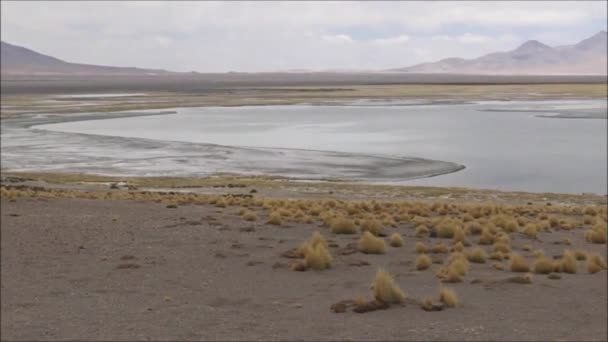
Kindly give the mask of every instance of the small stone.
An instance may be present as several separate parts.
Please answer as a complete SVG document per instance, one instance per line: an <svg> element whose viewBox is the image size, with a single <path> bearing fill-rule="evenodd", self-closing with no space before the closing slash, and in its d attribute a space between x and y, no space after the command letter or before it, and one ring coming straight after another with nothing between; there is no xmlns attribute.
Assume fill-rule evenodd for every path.
<svg viewBox="0 0 608 342"><path fill-rule="evenodd" d="M556 273L552 273L547 276L549 279L558 280L556 279L561 279L561 275Z"/></svg>

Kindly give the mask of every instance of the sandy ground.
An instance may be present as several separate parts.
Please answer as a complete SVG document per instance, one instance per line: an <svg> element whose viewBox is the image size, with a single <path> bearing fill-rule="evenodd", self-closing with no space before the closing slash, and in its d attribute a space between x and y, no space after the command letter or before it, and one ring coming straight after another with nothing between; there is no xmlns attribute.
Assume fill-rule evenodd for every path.
<svg viewBox="0 0 608 342"><path fill-rule="evenodd" d="M384 255L340 254L349 243L356 241L357 235L334 235L317 224L267 225L263 211L258 222L246 222L237 215L238 207L218 208L208 205L186 205L171 209L160 203L108 200L20 198L11 201L1 198L1 289L1 340L403 340L607 340L607 284L606 271L588 275L581 261L578 274L560 274L562 279L552 280L543 275L534 275L532 284L517 284L504 281L516 273L492 269L491 263L473 264L463 283L448 284L460 297L460 306L437 312L426 312L413 303L364 314L331 312L330 305L341 300L371 297L370 285L378 267L386 267L409 297L417 299L437 293L439 283L434 274L441 265L434 264L429 271L415 271L414 241L436 242L437 238L415 238L413 227L405 222L387 230L402 233L406 242L403 248L391 248ZM318 229L335 247L329 247L334 259L331 269L323 271L294 272L286 266L289 261L280 254L296 247ZM580 248L605 255L606 245L589 244L582 239L582 230L539 233L539 241L517 235L512 236L511 246L526 257L532 253L519 250L525 244L544 249L548 256L560 255L566 247L553 243L564 237L572 239L572 249Z"/></svg>

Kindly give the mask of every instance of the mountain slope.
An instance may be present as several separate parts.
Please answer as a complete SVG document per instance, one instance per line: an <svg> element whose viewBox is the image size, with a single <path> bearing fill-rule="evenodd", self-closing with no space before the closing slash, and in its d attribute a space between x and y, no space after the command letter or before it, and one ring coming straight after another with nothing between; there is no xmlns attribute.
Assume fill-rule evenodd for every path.
<svg viewBox="0 0 608 342"><path fill-rule="evenodd" d="M3 42L0 42L0 70L2 75L80 75L145 75L166 74L170 72L163 70L143 69L128 67L116 67L71 63L19 46Z"/></svg>
<svg viewBox="0 0 608 342"><path fill-rule="evenodd" d="M572 74L588 74L607 75L607 59L608 39L606 31L602 31L574 45L551 47L535 40L527 41L516 49L511 51L493 53L473 59L451 58L444 59L437 62L420 64L405 68L393 69L391 71L415 73L441 73L464 74L527 74L531 75Z"/></svg>

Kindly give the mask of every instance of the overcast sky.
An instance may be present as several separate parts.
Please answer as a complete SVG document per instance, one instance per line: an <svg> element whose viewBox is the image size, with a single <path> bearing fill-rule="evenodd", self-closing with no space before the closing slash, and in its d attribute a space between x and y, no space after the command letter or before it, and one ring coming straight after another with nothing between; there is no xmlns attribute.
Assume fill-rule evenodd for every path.
<svg viewBox="0 0 608 342"><path fill-rule="evenodd" d="M3 41L27 47L71 62L164 69L179 71L224 72L229 71L270 71L294 69L382 69L405 66L454 56L468 58L490 52L513 49L526 40L535 39L551 45L571 44L606 29L606 1L575 2L557 1L519 2L515 1L495 2L484 1L464 2L274 2L102 2L76 1L60 2L46 1L34 2L1 0L1 37Z"/></svg>

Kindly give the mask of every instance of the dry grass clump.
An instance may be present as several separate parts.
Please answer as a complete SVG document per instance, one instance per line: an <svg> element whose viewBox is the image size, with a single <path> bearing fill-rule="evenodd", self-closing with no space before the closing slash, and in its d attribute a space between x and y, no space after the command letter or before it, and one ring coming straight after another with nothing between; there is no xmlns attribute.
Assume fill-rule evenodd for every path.
<svg viewBox="0 0 608 342"><path fill-rule="evenodd" d="M503 253L502 253L498 251L494 251L490 254L489 259L493 260L502 261L503 259Z"/></svg>
<svg viewBox="0 0 608 342"><path fill-rule="evenodd" d="M424 225L419 225L421 226L417 226L415 232L415 236L418 237L428 236L429 234L429 229Z"/></svg>
<svg viewBox="0 0 608 342"><path fill-rule="evenodd" d="M379 269L376 275L374 282L372 286L375 299L382 302L387 303L401 303L406 297L405 293L398 286L391 275L387 271L383 269Z"/></svg>
<svg viewBox="0 0 608 342"><path fill-rule="evenodd" d="M443 238L453 238L455 231L460 228L459 227L456 223L449 221L448 221L440 223L437 227L437 233L438 237Z"/></svg>
<svg viewBox="0 0 608 342"><path fill-rule="evenodd" d="M449 257L447 261L448 265L449 266L447 267L452 269L462 276L466 275L467 272L468 274L469 268L469 263L466 257L463 253L457 252L453 252Z"/></svg>
<svg viewBox="0 0 608 342"><path fill-rule="evenodd" d="M432 260L429 256L425 254L421 254L416 258L415 265L417 270L424 270L428 269L431 265L432 264Z"/></svg>
<svg viewBox="0 0 608 342"><path fill-rule="evenodd" d="M451 289L446 288L441 286L439 294L440 301L444 303L446 306L451 307L455 307L457 306L459 302L458 297L455 292Z"/></svg>
<svg viewBox="0 0 608 342"><path fill-rule="evenodd" d="M527 262L525 258L520 255L516 253L512 253L510 257L510 268L512 272L529 272L529 267Z"/></svg>
<svg viewBox="0 0 608 342"><path fill-rule="evenodd" d="M258 218L256 213L250 210L245 210L243 214L242 213L242 218L247 221L256 221L257 219Z"/></svg>
<svg viewBox="0 0 608 342"><path fill-rule="evenodd" d="M532 238L536 238L538 233L538 226L532 223L527 223L522 232L527 236Z"/></svg>
<svg viewBox="0 0 608 342"><path fill-rule="evenodd" d="M277 212L271 212L269 216L269 220L267 222L268 224L277 225L282 225L282 219L281 214L280 214Z"/></svg>
<svg viewBox="0 0 608 342"><path fill-rule="evenodd" d="M332 260L332 257L327 247L327 242L319 232L314 232L310 239L298 247L297 252L298 255L304 258L305 264L304 263L305 268L311 268L315 270L323 270L329 268Z"/></svg>
<svg viewBox="0 0 608 342"><path fill-rule="evenodd" d="M462 242L459 241L452 246L451 251L456 252L462 252L464 250L464 246Z"/></svg>
<svg viewBox="0 0 608 342"><path fill-rule="evenodd" d="M428 248L427 247L424 243L420 242L416 242L415 247L416 254L417 253L426 253L428 252Z"/></svg>
<svg viewBox="0 0 608 342"><path fill-rule="evenodd" d="M471 222L466 226L469 233L473 235L477 235L481 234L483 230L481 225L477 222Z"/></svg>
<svg viewBox="0 0 608 342"><path fill-rule="evenodd" d="M332 233L337 234L356 234L356 227L353 221L347 218L343 217L336 217L330 221L330 229Z"/></svg>
<svg viewBox="0 0 608 342"><path fill-rule="evenodd" d="M436 275L442 282L451 283L455 283L462 282L462 276L455 270L451 268L447 267L441 267L436 274Z"/></svg>
<svg viewBox="0 0 608 342"><path fill-rule="evenodd" d="M377 236L378 235L383 232L384 228L384 227L381 223L374 219L366 219L361 222L360 231L363 232L368 231Z"/></svg>
<svg viewBox="0 0 608 342"><path fill-rule="evenodd" d="M323 270L329 268L332 260L331 254L330 254L328 249L322 244L317 244L316 246L312 246L306 250L304 258L307 266L315 270Z"/></svg>
<svg viewBox="0 0 608 342"><path fill-rule="evenodd" d="M478 247L476 247L470 252L468 256L468 260L474 263L485 263L486 261L487 256L485 252L482 248Z"/></svg>
<svg viewBox="0 0 608 342"><path fill-rule="evenodd" d="M537 258L538 258L545 255L545 252L543 250L539 249L534 251L533 251L532 255Z"/></svg>
<svg viewBox="0 0 608 342"><path fill-rule="evenodd" d="M502 271L504 270L504 265L501 263L493 263L492 266L494 269Z"/></svg>
<svg viewBox="0 0 608 342"><path fill-rule="evenodd" d="M595 224L596 220L596 218L592 216L586 215L583 218L583 223L588 225L592 225Z"/></svg>
<svg viewBox="0 0 608 342"><path fill-rule="evenodd" d="M597 211L594 207L590 207L590 206L585 208L584 213L586 215L592 216L596 216L597 215Z"/></svg>
<svg viewBox="0 0 608 342"><path fill-rule="evenodd" d="M608 226L605 224L597 223L590 229L585 232L585 239L589 242L600 244L606 244L608 237Z"/></svg>
<svg viewBox="0 0 608 342"><path fill-rule="evenodd" d="M493 251L498 252L500 252L504 254L510 253L511 249L509 245L503 242L498 242L493 245Z"/></svg>
<svg viewBox="0 0 608 342"><path fill-rule="evenodd" d="M404 242L403 238L402 238L401 234L397 233L395 233L391 235L389 239L389 244L393 247L399 247L403 246Z"/></svg>
<svg viewBox="0 0 608 342"><path fill-rule="evenodd" d="M565 251L561 259L560 264L560 268L562 272L567 273L573 274L577 272L577 261L573 252L569 251Z"/></svg>
<svg viewBox="0 0 608 342"><path fill-rule="evenodd" d="M385 254L386 248L385 241L381 238L376 237L366 230L362 235L358 242L358 249L362 252L368 254Z"/></svg>
<svg viewBox="0 0 608 342"><path fill-rule="evenodd" d="M462 277L468 273L469 267L469 263L463 253L456 252L451 254L447 261L445 266L442 267L437 271L436 276L443 282L462 282Z"/></svg>
<svg viewBox="0 0 608 342"><path fill-rule="evenodd" d="M554 267L553 260L550 259L544 256L539 256L534 263L533 268L534 272L538 274L549 274L554 271Z"/></svg>
<svg viewBox="0 0 608 342"><path fill-rule="evenodd" d="M481 245L489 245L493 243L494 241L494 236L491 234L489 229L487 228L483 228L480 238L478 243Z"/></svg>
<svg viewBox="0 0 608 342"><path fill-rule="evenodd" d="M588 272L593 274L607 268L607 266L606 262L603 257L597 254L588 255L586 264Z"/></svg>
<svg viewBox="0 0 608 342"><path fill-rule="evenodd" d="M441 242L434 245L431 250L433 254L434 253L439 254L444 254L448 253L449 249L447 245L445 243Z"/></svg>
<svg viewBox="0 0 608 342"><path fill-rule="evenodd" d="M458 226L454 229L453 237L453 241L456 242L464 242L465 238L465 234L462 228Z"/></svg>

